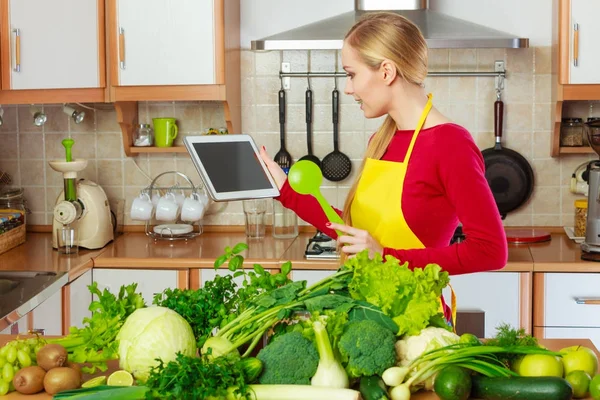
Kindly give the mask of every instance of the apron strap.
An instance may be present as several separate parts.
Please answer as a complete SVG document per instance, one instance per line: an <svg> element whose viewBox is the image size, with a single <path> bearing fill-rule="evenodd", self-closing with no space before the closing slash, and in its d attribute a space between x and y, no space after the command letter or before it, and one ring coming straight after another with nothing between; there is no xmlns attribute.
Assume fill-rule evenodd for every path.
<svg viewBox="0 0 600 400"><path fill-rule="evenodd" d="M432 107L432 97L433 97L431 93L427 94L428 100L424 109L421 115L417 126L415 130L407 151L404 162L408 162L410 157L418 135L419 134Z"/></svg>

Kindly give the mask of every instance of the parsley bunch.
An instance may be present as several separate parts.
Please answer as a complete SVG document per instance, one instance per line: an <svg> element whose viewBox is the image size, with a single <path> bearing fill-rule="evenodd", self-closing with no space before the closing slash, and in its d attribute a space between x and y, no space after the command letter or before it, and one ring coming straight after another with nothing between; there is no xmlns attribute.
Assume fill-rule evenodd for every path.
<svg viewBox="0 0 600 400"><path fill-rule="evenodd" d="M171 361L166 364L159 360L158 365L152 368L146 386L151 389L146 393L146 399L181 400L189 400L213 398L226 398L233 391L238 399L247 399L249 394L248 380L242 364L239 357L219 357L209 360L207 356L191 357L178 353L175 361Z"/></svg>

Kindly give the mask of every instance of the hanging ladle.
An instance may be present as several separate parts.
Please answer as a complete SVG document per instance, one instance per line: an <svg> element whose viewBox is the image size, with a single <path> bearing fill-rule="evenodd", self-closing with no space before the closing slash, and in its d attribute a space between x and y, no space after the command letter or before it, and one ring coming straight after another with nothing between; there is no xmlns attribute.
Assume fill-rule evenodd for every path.
<svg viewBox="0 0 600 400"><path fill-rule="evenodd" d="M334 150L323 158L321 165L324 177L329 180L336 182L344 180L350 175L352 168L352 163L348 156L339 151L338 145L339 137L339 93L337 89L337 79L334 77L335 86L332 95L332 116L333 128Z"/></svg>
<svg viewBox="0 0 600 400"><path fill-rule="evenodd" d="M300 194L307 195L312 195L318 202L330 222L344 224L342 219L322 195L320 188L323 177L321 170L315 163L307 160L300 160L292 165L288 174L288 182L293 190ZM338 236L343 234L336 230Z"/></svg>
<svg viewBox="0 0 600 400"><path fill-rule="evenodd" d="M307 160L315 163L320 169L321 163L320 159L317 156L313 155L312 148L312 122L313 100L313 94L310 83L310 79L307 75L307 89L305 93L306 116L307 142L307 146L308 154L302 157L300 160Z"/></svg>

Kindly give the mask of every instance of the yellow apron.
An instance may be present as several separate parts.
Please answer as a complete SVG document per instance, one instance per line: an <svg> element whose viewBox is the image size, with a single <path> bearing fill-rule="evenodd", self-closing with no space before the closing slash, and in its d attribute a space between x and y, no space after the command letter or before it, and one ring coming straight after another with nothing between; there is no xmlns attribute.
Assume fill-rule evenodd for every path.
<svg viewBox="0 0 600 400"><path fill-rule="evenodd" d="M384 247L400 249L421 249L425 247L408 225L401 207L400 207L408 165L416 140L432 106L432 95L429 94L427 103L413 135L403 162L396 162L367 158L351 208L352 226L367 231ZM456 298L454 292L450 286L452 293L452 321L454 329L456 325ZM440 306L442 313L444 312L441 299Z"/></svg>

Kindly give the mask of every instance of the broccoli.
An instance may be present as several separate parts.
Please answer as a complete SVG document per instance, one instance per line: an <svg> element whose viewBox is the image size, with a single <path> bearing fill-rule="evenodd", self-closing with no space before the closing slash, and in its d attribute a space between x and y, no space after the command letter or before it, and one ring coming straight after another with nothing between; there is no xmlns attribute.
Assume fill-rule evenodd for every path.
<svg viewBox="0 0 600 400"><path fill-rule="evenodd" d="M351 321L347 326L339 341L338 346L339 351L346 366L346 370L350 378L357 378L362 376L381 375L388 368L392 366L396 363L395 347L395 333L372 320Z"/></svg>
<svg viewBox="0 0 600 400"><path fill-rule="evenodd" d="M290 332L279 336L259 352L257 357L263 364L263 371L259 378L259 383L264 384L299 384L310 385L310 380L316 372L319 361L319 355L315 346L311 341L307 339L299 332Z"/></svg>

